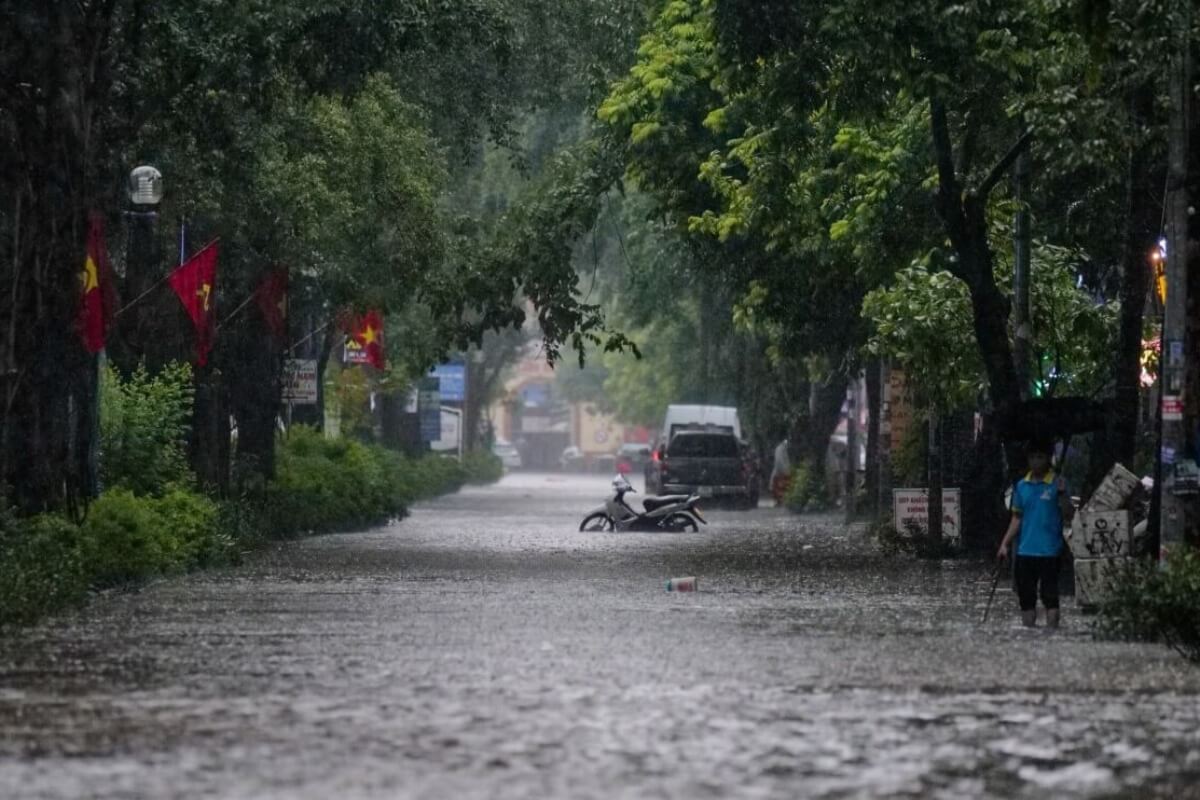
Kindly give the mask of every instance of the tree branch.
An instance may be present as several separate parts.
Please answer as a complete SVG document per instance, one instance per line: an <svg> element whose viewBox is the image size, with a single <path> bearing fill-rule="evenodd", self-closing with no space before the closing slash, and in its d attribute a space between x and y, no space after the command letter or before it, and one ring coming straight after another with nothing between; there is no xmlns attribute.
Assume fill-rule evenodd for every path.
<svg viewBox="0 0 1200 800"><path fill-rule="evenodd" d="M1020 154L1028 148L1033 137L1032 129L1025 131L1019 139L992 169L985 180L979 186L976 193L982 197L987 196L1012 165Z"/></svg>

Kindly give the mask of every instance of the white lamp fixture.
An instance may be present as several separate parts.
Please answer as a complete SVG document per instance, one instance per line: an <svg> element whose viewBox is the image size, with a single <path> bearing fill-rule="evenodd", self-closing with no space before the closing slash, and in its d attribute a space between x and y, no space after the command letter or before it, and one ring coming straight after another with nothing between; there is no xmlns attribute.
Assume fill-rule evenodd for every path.
<svg viewBox="0 0 1200 800"><path fill-rule="evenodd" d="M136 205L156 206L161 202L163 194L163 184L161 172L153 166L143 165L135 168L130 172L128 190L130 201Z"/></svg>

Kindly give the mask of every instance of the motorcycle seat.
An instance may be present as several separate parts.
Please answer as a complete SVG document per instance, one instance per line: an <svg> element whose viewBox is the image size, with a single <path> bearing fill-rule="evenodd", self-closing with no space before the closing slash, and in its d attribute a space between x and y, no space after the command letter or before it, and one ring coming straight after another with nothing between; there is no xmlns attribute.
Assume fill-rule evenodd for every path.
<svg viewBox="0 0 1200 800"><path fill-rule="evenodd" d="M688 495L682 494L675 494L673 495L666 495L654 497L648 497L643 500L643 506L648 513L664 506L683 502L688 499Z"/></svg>

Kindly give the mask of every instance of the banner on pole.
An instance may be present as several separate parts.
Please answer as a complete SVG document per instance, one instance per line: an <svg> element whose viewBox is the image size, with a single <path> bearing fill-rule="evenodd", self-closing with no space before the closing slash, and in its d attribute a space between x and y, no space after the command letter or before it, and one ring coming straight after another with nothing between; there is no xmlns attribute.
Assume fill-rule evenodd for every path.
<svg viewBox="0 0 1200 800"><path fill-rule="evenodd" d="M282 385L282 390L281 394L283 401L295 404L316 404L318 400L318 363L316 359L286 359L283 364Z"/></svg>

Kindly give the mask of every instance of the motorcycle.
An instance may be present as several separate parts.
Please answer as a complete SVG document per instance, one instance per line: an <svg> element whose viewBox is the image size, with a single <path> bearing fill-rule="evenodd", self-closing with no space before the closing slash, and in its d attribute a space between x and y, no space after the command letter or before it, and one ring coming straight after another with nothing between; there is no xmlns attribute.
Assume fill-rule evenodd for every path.
<svg viewBox="0 0 1200 800"><path fill-rule="evenodd" d="M647 497L642 502L644 510L639 513L625 501L625 494L637 492L621 474L612 481L614 493L603 505L594 509L585 516L579 527L579 531L665 531L669 532L698 531L698 524L708 524L697 507L699 496L682 494Z"/></svg>

